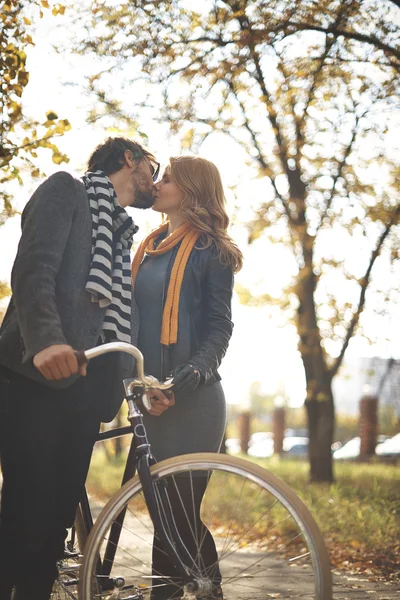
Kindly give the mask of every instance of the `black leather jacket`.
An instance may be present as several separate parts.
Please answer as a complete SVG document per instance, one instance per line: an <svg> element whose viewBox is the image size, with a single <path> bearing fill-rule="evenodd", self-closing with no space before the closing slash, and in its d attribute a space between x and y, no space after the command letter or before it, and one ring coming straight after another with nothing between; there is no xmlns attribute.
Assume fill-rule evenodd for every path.
<svg viewBox="0 0 400 600"><path fill-rule="evenodd" d="M187 362L200 371L202 384L209 384L221 379L217 371L222 359L226 352L232 332L233 326L231 319L231 301L233 289L233 273L231 268L223 266L219 260L217 248L214 243L209 247L205 249L194 249L191 253L186 266L181 289L179 309L178 339L177 344L168 347L162 346L162 372L163 378L167 377L175 367ZM172 268L179 246L176 246L171 253L164 289L164 303Z"/></svg>

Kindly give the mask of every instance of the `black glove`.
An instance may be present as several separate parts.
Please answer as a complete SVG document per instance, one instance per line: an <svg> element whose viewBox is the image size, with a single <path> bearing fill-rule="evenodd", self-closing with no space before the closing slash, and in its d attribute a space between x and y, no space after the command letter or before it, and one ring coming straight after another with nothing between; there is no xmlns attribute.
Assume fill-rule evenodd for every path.
<svg viewBox="0 0 400 600"><path fill-rule="evenodd" d="M188 363L177 367L172 373L173 377L173 387L174 391L184 392L185 393L193 391L197 388L199 384L201 379L200 372L191 364Z"/></svg>

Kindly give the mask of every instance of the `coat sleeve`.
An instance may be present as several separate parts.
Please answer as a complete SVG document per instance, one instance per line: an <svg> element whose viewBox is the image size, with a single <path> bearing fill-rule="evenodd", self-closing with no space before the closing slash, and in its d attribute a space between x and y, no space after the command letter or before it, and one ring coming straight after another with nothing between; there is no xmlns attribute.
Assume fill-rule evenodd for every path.
<svg viewBox="0 0 400 600"><path fill-rule="evenodd" d="M52 176L38 188L24 209L22 216L22 233L11 277L11 286L24 349L23 362L27 361L40 351L54 344L67 344L57 307L56 296L56 282L68 238L70 233L77 204L76 185L72 176L65 172L61 172Z"/></svg>
<svg viewBox="0 0 400 600"><path fill-rule="evenodd" d="M231 318L231 302L233 290L233 273L231 268L222 265L216 252L211 255L205 282L205 314L206 332L198 350L189 362L200 371L203 384L207 382L210 377L216 372L227 350L232 333L233 325Z"/></svg>

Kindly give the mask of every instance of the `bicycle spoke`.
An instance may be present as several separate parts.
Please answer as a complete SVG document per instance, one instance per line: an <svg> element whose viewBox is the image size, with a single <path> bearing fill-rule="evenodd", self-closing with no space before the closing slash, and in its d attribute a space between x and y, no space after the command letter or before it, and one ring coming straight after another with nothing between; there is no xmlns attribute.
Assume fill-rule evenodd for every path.
<svg viewBox="0 0 400 600"><path fill-rule="evenodd" d="M273 595L282 599L300 597L312 600L327 600L331 598L329 564L325 553L321 559L322 539L317 537L316 527L306 509L293 495L285 496L287 488L276 479L258 467L230 457L204 454L189 456L159 463L153 469L159 513L165 524L168 535L173 535L170 509L180 536L191 557L181 557L193 579L198 577L199 569L206 583L200 577L198 597L210 595L210 586L222 586L225 600L266 600ZM139 480L133 480L131 494L125 490L120 502L115 502L100 524L105 544L113 521L124 509L128 508L116 552L112 573L125 579L120 598L128 597L133 589L143 592L143 599L148 600L155 595L170 599L174 594L188 599L193 597L184 586L174 567L174 562L154 535L154 527L145 505ZM100 542L94 537L89 565L83 576L95 579L96 563L92 557L101 552ZM79 600L94 600L87 584L88 595ZM104 592L97 600L109 598L110 592ZM293 593L296 577L302 582ZM180 552L180 543L175 539L175 548Z"/></svg>
<svg viewBox="0 0 400 600"><path fill-rule="evenodd" d="M182 509L185 515L186 520L189 526L190 530L191 533L195 542L196 542L197 538L194 533L190 521L187 511L177 485L174 477L172 477L176 491L180 501ZM196 565L201 569L199 570L205 569L205 565L200 554L199 559L200 557L202 564L200 565ZM196 562L196 558L198 557L192 557L193 561L192 566L197 563ZM193 513L195 517L195 515L194 499L192 496L193 504ZM194 517L194 523L196 520Z"/></svg>

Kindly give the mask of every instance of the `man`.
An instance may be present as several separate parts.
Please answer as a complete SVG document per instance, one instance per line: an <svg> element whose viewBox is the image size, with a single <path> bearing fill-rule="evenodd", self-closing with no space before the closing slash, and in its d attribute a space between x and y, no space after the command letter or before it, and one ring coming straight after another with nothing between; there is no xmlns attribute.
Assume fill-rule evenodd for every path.
<svg viewBox="0 0 400 600"><path fill-rule="evenodd" d="M127 354L115 353L93 360L88 369L78 366L74 350L89 348L103 342L118 340L130 342L136 338L137 325L132 304L130 269L130 249L133 235L138 230L124 208L129 206L144 209L153 205L153 181L157 178L159 166L152 155L136 142L123 138L110 138L97 148L88 160L88 171L81 181L64 172L56 173L39 186L26 206L22 216L22 234L11 278L13 295L0 331L0 451L3 475L2 500L0 518L0 600L10 600L13 587L15 600L48 600L56 573L56 561L63 555L65 528L71 526L87 473L92 450L101 422L113 420L123 398L122 378L132 376L133 361Z"/></svg>

